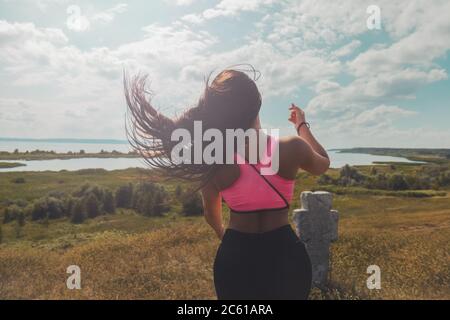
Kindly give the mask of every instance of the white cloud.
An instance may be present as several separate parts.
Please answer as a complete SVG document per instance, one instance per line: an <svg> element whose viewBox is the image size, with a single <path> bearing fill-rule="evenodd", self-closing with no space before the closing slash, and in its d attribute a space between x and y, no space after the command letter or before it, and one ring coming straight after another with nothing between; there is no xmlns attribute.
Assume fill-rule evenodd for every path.
<svg viewBox="0 0 450 320"><path fill-rule="evenodd" d="M334 50L334 55L338 57L343 57L351 54L361 45L361 41L357 40L352 40L351 42L341 47L335 51Z"/></svg>
<svg viewBox="0 0 450 320"><path fill-rule="evenodd" d="M128 5L123 3L121 3L103 11L98 12L91 15L87 15L83 13L82 8L76 5L72 5L67 8L67 12L68 16L67 18L66 25L68 29L77 32L83 32L89 30L92 24L99 22L106 24L112 22L116 16L125 12L126 12Z"/></svg>
<svg viewBox="0 0 450 320"><path fill-rule="evenodd" d="M219 17L232 17L237 15L243 12L254 12L262 10L275 3L275 0L248 0L244 1L238 0L221 0L216 6L205 10L199 14L190 14L186 15L181 19L189 23L199 24L207 20L213 19Z"/></svg>
<svg viewBox="0 0 450 320"><path fill-rule="evenodd" d="M392 144L405 142L413 135L412 131L396 128L397 122L415 115L406 107L422 88L448 78L447 71L437 63L437 59L446 55L450 47L450 27L446 14L450 5L442 0L427 2L419 0L401 4L381 0L382 20L386 40L367 46L366 7L371 2L351 0L339 3L319 0L286 1L275 4L271 1L224 1L201 13L186 15L167 25L153 23L143 28L134 40L114 47L83 49L75 47L60 29L39 27L31 23L12 23L0 20L0 83L3 88L4 99L16 99L26 93L31 99L23 99L29 107L17 113L17 117L7 115L12 111L1 104L0 126L9 132L20 134L31 128L31 121L27 126L18 119L34 119L35 128L46 128L49 115L57 115L45 134L86 137L122 137L124 104L121 77L124 66L132 73L141 70L150 74L151 88L155 93L154 102L170 115L196 103L202 88L204 75L238 63L251 63L263 74L257 83L265 102L291 96L301 90L314 95L305 108L315 124L314 130L331 145L336 146L342 141L356 144L362 141L382 142L392 133ZM245 31L245 37L235 34L225 41L199 23L218 17L236 17L243 12L257 12L261 17L250 32ZM89 24L110 22L127 8L123 5L116 5L105 11L86 14ZM188 5L193 2L188 0L171 2L177 5ZM437 131L428 137L440 136Z"/></svg>
<svg viewBox="0 0 450 320"><path fill-rule="evenodd" d="M165 2L177 5L178 6L188 6L192 4L198 0L165 0Z"/></svg>
<svg viewBox="0 0 450 320"><path fill-rule="evenodd" d="M101 21L105 23L108 23L114 20L117 15L126 12L127 10L128 5L123 3L120 3L104 11L98 13L92 16L92 20L97 21Z"/></svg>

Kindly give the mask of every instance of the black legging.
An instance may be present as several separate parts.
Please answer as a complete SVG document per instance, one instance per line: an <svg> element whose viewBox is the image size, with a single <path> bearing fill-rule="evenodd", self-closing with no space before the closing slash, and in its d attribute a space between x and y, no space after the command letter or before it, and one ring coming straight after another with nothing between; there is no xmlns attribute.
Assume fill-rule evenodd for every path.
<svg viewBox="0 0 450 320"><path fill-rule="evenodd" d="M304 245L298 238L289 224L274 230L263 233L246 233L227 228L218 250L214 264L214 279L217 296L221 300L235 299L240 300L270 300L281 299L286 300L307 299L311 288L312 273L310 260Z"/></svg>

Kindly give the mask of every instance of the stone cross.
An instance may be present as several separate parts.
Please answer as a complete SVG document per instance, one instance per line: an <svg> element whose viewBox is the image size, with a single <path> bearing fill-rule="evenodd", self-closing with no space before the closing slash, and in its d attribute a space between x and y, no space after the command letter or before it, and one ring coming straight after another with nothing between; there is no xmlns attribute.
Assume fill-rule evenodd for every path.
<svg viewBox="0 0 450 320"><path fill-rule="evenodd" d="M300 197L301 201L302 209L298 209L294 210L294 221L296 226L296 230L299 237L305 244L306 248L311 260L313 273L313 285L321 289L325 289L328 281L330 249L330 243L337 240L338 236L338 212L335 210L331 210L332 204L332 193L320 191L318 192L302 192Z"/></svg>

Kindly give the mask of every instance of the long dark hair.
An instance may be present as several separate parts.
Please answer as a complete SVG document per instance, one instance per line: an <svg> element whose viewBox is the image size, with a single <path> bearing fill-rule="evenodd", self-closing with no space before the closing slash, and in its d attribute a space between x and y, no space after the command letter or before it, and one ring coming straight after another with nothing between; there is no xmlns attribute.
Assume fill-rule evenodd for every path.
<svg viewBox="0 0 450 320"><path fill-rule="evenodd" d="M252 126L260 110L262 99L255 82L259 77L258 73L251 65L249 70L226 69L219 73L210 84L211 73L205 80L205 88L196 106L188 109L179 117L171 119L155 109L151 102L151 92L146 89L147 75L137 75L131 78L124 74L124 87L126 102L128 107L126 131L128 140L135 151L141 155L144 160L151 168L162 171L166 177L183 179L191 182L198 183L200 187L213 177L219 165L197 164L176 164L170 159L171 152L177 141L171 141L171 136L174 129L181 128L187 129L193 138L194 121L202 121L203 131L213 127L224 133L226 129L240 129L247 130ZM252 71L255 79L250 78L245 72ZM191 145L195 144L193 139Z"/></svg>

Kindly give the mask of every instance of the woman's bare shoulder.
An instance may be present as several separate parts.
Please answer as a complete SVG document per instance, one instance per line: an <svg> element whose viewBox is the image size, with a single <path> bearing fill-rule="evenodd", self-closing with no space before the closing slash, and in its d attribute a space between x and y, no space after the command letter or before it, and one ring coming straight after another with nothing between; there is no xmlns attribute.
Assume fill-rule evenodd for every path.
<svg viewBox="0 0 450 320"><path fill-rule="evenodd" d="M300 151L308 146L307 142L302 139L301 137L292 135L293 136L286 136L279 138L280 153L282 153L289 154L293 152L296 153Z"/></svg>

